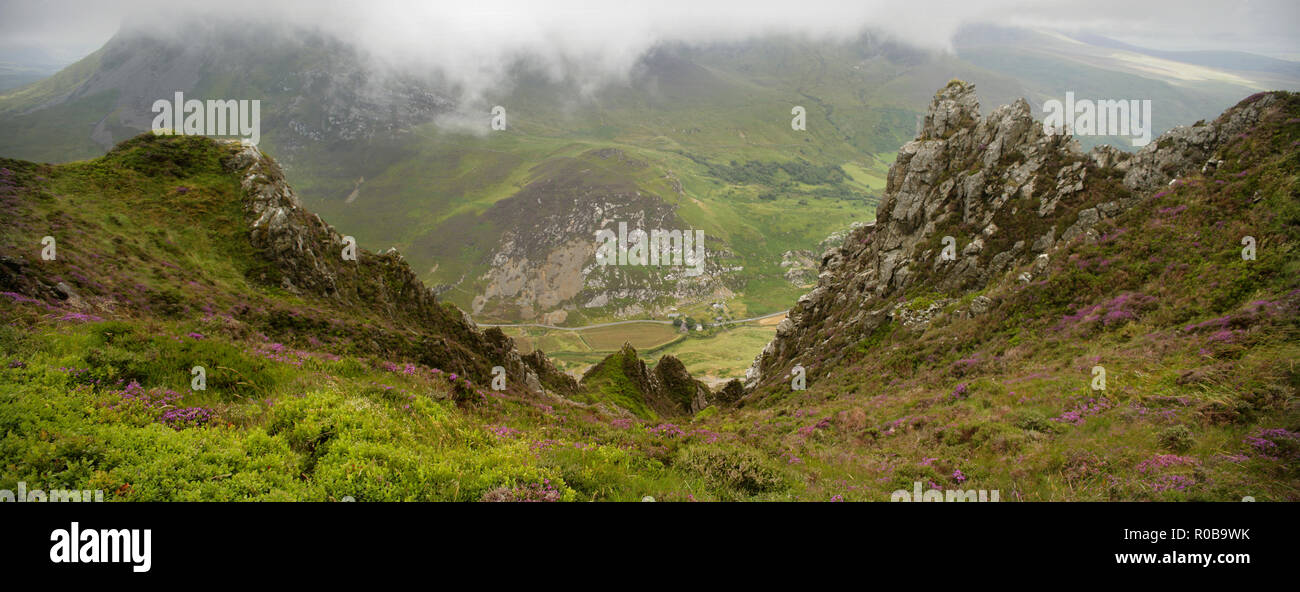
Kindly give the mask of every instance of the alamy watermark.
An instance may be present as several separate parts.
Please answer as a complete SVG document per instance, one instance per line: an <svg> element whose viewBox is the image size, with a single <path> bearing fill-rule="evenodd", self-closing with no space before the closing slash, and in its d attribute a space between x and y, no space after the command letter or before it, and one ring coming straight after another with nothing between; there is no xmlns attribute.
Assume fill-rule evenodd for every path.
<svg viewBox="0 0 1300 592"><path fill-rule="evenodd" d="M617 234L607 228L595 232L597 245L596 258L598 265L643 266L673 266L686 267L686 276L697 276L704 272L704 234L702 230L671 230L653 229L649 233L638 228L629 232L626 222L619 222Z"/></svg>
<svg viewBox="0 0 1300 592"><path fill-rule="evenodd" d="M506 389L507 379L506 369L500 365L492 367L491 372L493 377L491 381L491 388L495 391L503 391Z"/></svg>
<svg viewBox="0 0 1300 592"><path fill-rule="evenodd" d="M57 489L47 490L35 489L29 490L26 483L20 481L17 485L17 491L6 489L0 490L0 503L9 502L104 502L104 490L79 490Z"/></svg>
<svg viewBox="0 0 1300 592"><path fill-rule="evenodd" d="M56 529L51 532L49 540L53 543L49 553L49 558L52 563L123 563L131 565L134 572L139 573L148 572L151 568L151 529L81 529L79 522L71 522L69 529Z"/></svg>
<svg viewBox="0 0 1300 592"><path fill-rule="evenodd" d="M237 136L255 146L260 142L260 100L212 100L202 101L195 99L185 100L183 92L176 92L172 101L160 99L154 102L151 109L156 115L150 127L154 133L171 133L183 135L222 136Z"/></svg>
<svg viewBox="0 0 1300 592"><path fill-rule="evenodd" d="M898 502L996 502L1000 501L1000 490L964 490L956 489L952 490L932 489L923 491L921 482L915 480L913 491L897 490L891 494L891 501Z"/></svg>
<svg viewBox="0 0 1300 592"><path fill-rule="evenodd" d="M1076 100L1073 92L1067 92L1065 102L1054 99L1045 102L1042 109L1048 114L1043 124L1046 134L1068 133L1078 136L1108 135L1113 136L1137 136L1130 140L1134 147L1146 146L1151 141L1151 100L1096 100L1084 99Z"/></svg>

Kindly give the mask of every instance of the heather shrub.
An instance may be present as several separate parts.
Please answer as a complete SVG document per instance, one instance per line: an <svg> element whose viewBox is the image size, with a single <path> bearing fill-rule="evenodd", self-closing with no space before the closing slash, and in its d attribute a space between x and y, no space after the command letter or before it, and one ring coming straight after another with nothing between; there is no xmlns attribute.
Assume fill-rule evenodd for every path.
<svg viewBox="0 0 1300 592"><path fill-rule="evenodd" d="M969 446L978 447L984 447L995 441L1003 441L1023 437L1021 433L1013 427L1004 423L996 421L981 421L963 425L963 443Z"/></svg>
<svg viewBox="0 0 1300 592"><path fill-rule="evenodd" d="M540 483L531 483L520 486L494 488L484 493L481 500L485 502L557 502L562 500L562 492L551 484L548 478Z"/></svg>
<svg viewBox="0 0 1300 592"><path fill-rule="evenodd" d="M1221 425L1246 423L1253 420L1257 414L1249 402L1238 399L1229 401L1210 401L1200 407L1197 411L1203 420L1211 425Z"/></svg>
<svg viewBox="0 0 1300 592"><path fill-rule="evenodd" d="M1281 428L1272 428L1268 429L1261 429L1252 435L1247 437L1244 441L1249 446L1252 453L1269 458L1293 460L1300 457L1300 434Z"/></svg>
<svg viewBox="0 0 1300 592"><path fill-rule="evenodd" d="M714 406L710 406L701 410L693 416L693 421L698 421L707 419L716 416L719 412L718 407Z"/></svg>
<svg viewBox="0 0 1300 592"><path fill-rule="evenodd" d="M889 489L894 490L901 489L911 491L915 482L919 482L928 490L932 485L942 482L945 478L931 462L926 462L922 464L904 464L894 469ZM937 459L928 459L932 461Z"/></svg>

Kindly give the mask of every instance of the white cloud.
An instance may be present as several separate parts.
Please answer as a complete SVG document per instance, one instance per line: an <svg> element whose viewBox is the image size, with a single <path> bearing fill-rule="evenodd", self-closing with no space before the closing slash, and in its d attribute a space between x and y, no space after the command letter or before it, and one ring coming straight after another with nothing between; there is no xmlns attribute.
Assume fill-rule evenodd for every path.
<svg viewBox="0 0 1300 592"><path fill-rule="evenodd" d="M496 76L509 56L529 55L559 73L604 76L622 74L647 49L662 41L704 42L727 41L772 32L844 37L870 26L919 46L946 48L953 32L965 23L1018 24L1080 30L1168 48L1235 49L1287 53L1300 52L1293 29L1300 9L1294 0L1199 1L1065 0L779 0L477 0L470 2L379 0L360 2L341 0L233 0L195 5L169 0L49 0L41 2L0 1L0 35L4 48L35 46L54 52L86 52L106 41L121 20L146 23L153 30L176 30L186 13L233 16L317 27L361 44L382 59L443 68L458 78L471 79Z"/></svg>

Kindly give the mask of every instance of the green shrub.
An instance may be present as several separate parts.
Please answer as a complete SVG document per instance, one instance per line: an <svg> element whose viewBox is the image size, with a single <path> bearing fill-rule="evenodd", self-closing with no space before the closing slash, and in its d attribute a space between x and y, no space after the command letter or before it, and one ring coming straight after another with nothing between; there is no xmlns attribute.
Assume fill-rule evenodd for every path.
<svg viewBox="0 0 1300 592"><path fill-rule="evenodd" d="M720 487L752 494L782 490L788 487L785 475L768 460L753 450L712 445L688 447L679 452L676 462L677 466L700 476L712 487Z"/></svg>
<svg viewBox="0 0 1300 592"><path fill-rule="evenodd" d="M1184 425L1175 425L1162 430L1157 437L1158 442L1161 447L1175 452L1183 452L1189 449L1194 442L1192 433L1188 427Z"/></svg>
<svg viewBox="0 0 1300 592"><path fill-rule="evenodd" d="M1013 424L1022 430L1049 433L1053 430L1053 425L1047 416L1040 411L1032 409L1022 409L1014 414L1013 419Z"/></svg>

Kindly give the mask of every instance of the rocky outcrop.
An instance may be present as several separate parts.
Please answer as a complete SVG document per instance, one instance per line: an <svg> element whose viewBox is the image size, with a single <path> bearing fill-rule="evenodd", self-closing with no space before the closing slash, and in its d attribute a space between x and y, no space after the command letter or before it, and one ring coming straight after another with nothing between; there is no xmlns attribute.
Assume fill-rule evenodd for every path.
<svg viewBox="0 0 1300 592"><path fill-rule="evenodd" d="M1217 150L1232 138L1248 133L1259 121L1262 111L1277 100L1276 94L1258 93L1245 99L1210 123L1175 127L1130 157L1123 153L1116 155L1107 153L1107 157L1115 158L1115 168L1124 172L1124 185L1136 191L1149 192L1158 190L1168 184L1170 180L1194 171L1199 171L1217 160L1214 156Z"/></svg>
<svg viewBox="0 0 1300 592"><path fill-rule="evenodd" d="M523 361L537 376L541 385L547 389L562 396L569 396L577 392L579 386L577 381L571 376L557 368L542 350L535 350L522 356Z"/></svg>
<svg viewBox="0 0 1300 592"><path fill-rule="evenodd" d="M691 377L684 364L676 356L664 355L657 363L653 373L661 391L654 396L661 401L658 406L666 410L660 412L675 415L696 413L709 405L710 390L704 383Z"/></svg>
<svg viewBox="0 0 1300 592"><path fill-rule="evenodd" d="M379 255L355 248L355 259L344 256L345 238L317 215L306 211L277 163L252 145L232 143L223 164L233 173L239 175L250 242L273 265L253 278L297 294L322 297L381 312L397 324L409 325L422 335L421 362L487 382L495 365L507 369L508 384L521 385L530 392L541 393L544 387L534 364L527 364L510 338L496 328L481 332L469 317L455 307L439 305L432 290L423 284L395 249Z"/></svg>
<svg viewBox="0 0 1300 592"><path fill-rule="evenodd" d="M974 86L954 79L934 96L917 138L903 146L890 170L875 225L856 229L822 257L818 285L799 300L747 373L746 388L751 391L799 362L812 374L815 368L831 362L882 325L895 320L918 330L942 315L943 306L900 306L900 296L927 292L931 303L1000 281L1028 281L1045 269L1049 251L1074 240L1095 240L1097 223L1122 212L1175 178L1208 165L1225 141L1252 128L1274 96L1265 94L1249 98L1213 122L1171 130L1135 154L1104 146L1083 154L1070 136L1046 134L1023 99L998 108L981 119ZM987 300L972 304L967 314L983 314L994 304Z"/></svg>
<svg viewBox="0 0 1300 592"><path fill-rule="evenodd" d="M691 377L681 361L670 355L663 356L652 370L639 358L635 349L626 343L620 350L608 356L585 373L581 383L586 395L597 402L616 405L635 413L648 409L661 416L679 416L693 414L711 403L711 392L704 383Z"/></svg>
<svg viewBox="0 0 1300 592"><path fill-rule="evenodd" d="M741 399L745 394L744 384L739 379L733 379L725 383L713 396L716 403L724 405L730 405L735 403Z"/></svg>
<svg viewBox="0 0 1300 592"><path fill-rule="evenodd" d="M811 250L791 250L783 253L780 265L784 278L793 285L799 287L805 287L815 280L818 269L817 255Z"/></svg>

